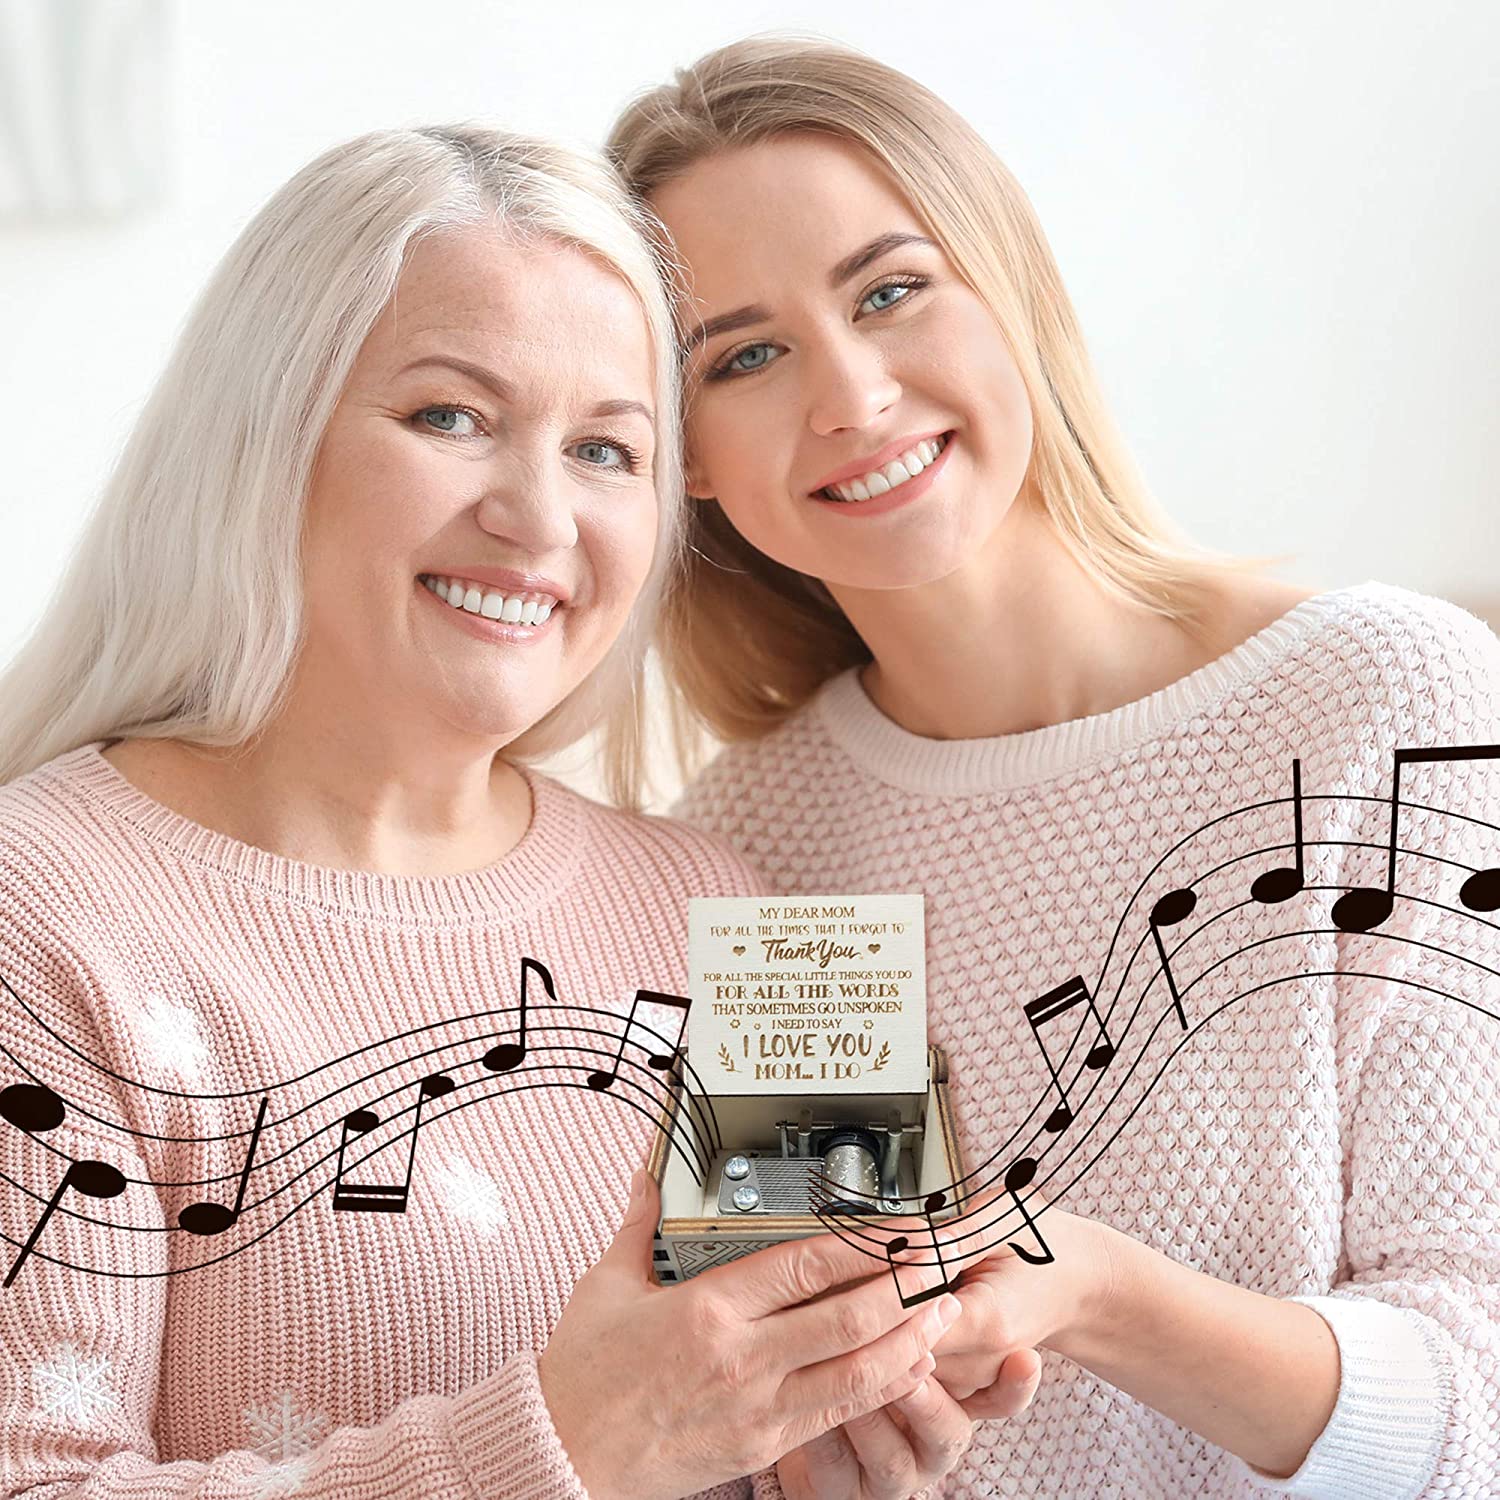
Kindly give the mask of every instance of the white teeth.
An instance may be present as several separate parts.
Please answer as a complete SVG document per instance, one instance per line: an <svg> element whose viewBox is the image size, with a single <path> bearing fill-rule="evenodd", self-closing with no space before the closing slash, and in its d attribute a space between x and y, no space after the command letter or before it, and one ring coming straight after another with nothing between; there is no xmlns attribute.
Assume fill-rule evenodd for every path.
<svg viewBox="0 0 1500 1500"><path fill-rule="evenodd" d="M557 603L545 595L538 597L509 596L497 590L485 589L467 580L419 574L419 580L429 591L452 607L505 623L543 624Z"/></svg>
<svg viewBox="0 0 1500 1500"><path fill-rule="evenodd" d="M946 445L946 440L924 440L880 469L867 474L856 480L828 487L823 493L829 497L848 502L856 502L876 497L915 477L936 460Z"/></svg>

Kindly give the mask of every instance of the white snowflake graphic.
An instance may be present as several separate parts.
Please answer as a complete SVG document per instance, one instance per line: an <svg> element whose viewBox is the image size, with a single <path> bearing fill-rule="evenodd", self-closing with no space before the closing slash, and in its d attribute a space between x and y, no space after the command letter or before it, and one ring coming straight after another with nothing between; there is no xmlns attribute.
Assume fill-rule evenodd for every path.
<svg viewBox="0 0 1500 1500"><path fill-rule="evenodd" d="M31 1376L38 1410L47 1415L54 1415L81 1425L90 1424L96 1416L119 1405L119 1397L111 1387L112 1363L107 1355L84 1355L75 1345L65 1345L54 1350L51 1356L32 1367Z"/></svg>
<svg viewBox="0 0 1500 1500"><path fill-rule="evenodd" d="M493 1177L476 1167L467 1158L454 1154L437 1164L433 1173L436 1185L449 1212L471 1222L482 1236L493 1239L509 1224L509 1214L502 1195Z"/></svg>
<svg viewBox="0 0 1500 1500"><path fill-rule="evenodd" d="M294 1392L284 1389L266 1405L245 1407L243 1417L253 1451L288 1473L296 1460L303 1459L317 1443L328 1427L327 1419L319 1413L302 1410Z"/></svg>
<svg viewBox="0 0 1500 1500"><path fill-rule="evenodd" d="M312 1457L304 1454L272 1464L258 1473L246 1477L253 1488L249 1491L255 1500L273 1500L278 1497L292 1494L300 1488L312 1466Z"/></svg>
<svg viewBox="0 0 1500 1500"><path fill-rule="evenodd" d="M144 1048L159 1065L188 1081L198 1081L211 1055L210 1048L202 1033L198 1016L191 1008L152 991L135 1015L134 1028Z"/></svg>

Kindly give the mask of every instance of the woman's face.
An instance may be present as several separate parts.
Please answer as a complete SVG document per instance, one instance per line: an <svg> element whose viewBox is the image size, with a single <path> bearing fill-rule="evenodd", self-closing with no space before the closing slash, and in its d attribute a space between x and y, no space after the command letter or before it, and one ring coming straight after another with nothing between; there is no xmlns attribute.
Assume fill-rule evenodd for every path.
<svg viewBox="0 0 1500 1500"><path fill-rule="evenodd" d="M654 375L647 324L628 285L582 252L552 244L519 248L491 232L468 230L427 237L413 249L391 302L364 343L320 447L309 504L304 549L310 651L319 663L315 680L353 702L366 723L440 720L467 733L504 744L538 721L588 674L618 635L651 565L659 515L653 481Z"/></svg>
<svg viewBox="0 0 1500 1500"><path fill-rule="evenodd" d="M689 489L695 496L714 496L744 538L777 561L834 585L887 589L933 582L966 565L976 567L1021 487L1030 458L1032 425L1025 387L994 318L928 236L904 198L863 149L803 132L708 157L651 196L688 268L693 301L686 331L691 348L687 370ZM905 453L915 461L891 467Z"/></svg>

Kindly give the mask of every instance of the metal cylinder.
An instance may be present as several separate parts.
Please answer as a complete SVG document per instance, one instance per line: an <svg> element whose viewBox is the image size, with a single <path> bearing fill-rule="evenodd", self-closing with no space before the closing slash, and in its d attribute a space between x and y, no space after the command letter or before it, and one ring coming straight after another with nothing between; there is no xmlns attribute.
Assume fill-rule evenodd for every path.
<svg viewBox="0 0 1500 1500"><path fill-rule="evenodd" d="M830 1180L830 1190L839 1207L848 1212L878 1213L880 1188L878 1166L880 1148L876 1136L868 1130L850 1128L832 1131L821 1143L824 1173Z"/></svg>

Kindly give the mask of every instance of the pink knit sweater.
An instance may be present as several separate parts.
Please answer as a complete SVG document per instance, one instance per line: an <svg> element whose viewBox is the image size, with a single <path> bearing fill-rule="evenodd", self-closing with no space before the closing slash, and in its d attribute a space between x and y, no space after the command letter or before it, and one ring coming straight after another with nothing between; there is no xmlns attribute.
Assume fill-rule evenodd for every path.
<svg viewBox="0 0 1500 1500"><path fill-rule="evenodd" d="M1464 907L1458 893L1473 870L1500 866L1500 761L1415 764L1403 769L1396 909L1382 928L1346 934L1329 917L1341 889L1385 881L1394 748L1500 743L1500 641L1456 606L1370 582L1310 599L1218 661L1115 712L992 739L943 742L914 736L880 714L848 671L769 737L723 751L673 812L730 840L784 893L925 892L929 1035L946 1049L957 1125L970 1168L1040 1154L1035 1191L1213 1276L1313 1306L1333 1327L1341 1353L1336 1411L1297 1475L1280 1484L1049 1351L1037 1400L1018 1420L983 1425L960 1467L937 1487L942 1497L1238 1497L1278 1489L1313 1497L1500 1497L1500 1024L1500 918ZM1076 1120L1057 1135L1039 1130L1057 1098L1023 1005L1077 975L1096 996L1118 1057L1102 1072L1079 1066L1099 1034L1081 1005L1042 1032L1071 1095ZM1250 899L1254 878L1293 859L1293 758L1301 759L1306 890L1277 906ZM1181 1023L1163 978L1148 918L1157 899L1179 887L1196 893L1192 916L1160 931L1184 1009Z"/></svg>
<svg viewBox="0 0 1500 1500"><path fill-rule="evenodd" d="M582 1069L606 1065L637 987L684 994L688 897L758 890L753 874L720 842L667 822L608 811L533 773L534 820L520 844L497 865L465 875L421 879L326 869L282 858L200 827L139 792L91 744L61 756L0 792L0 1087L40 1079L67 1101L64 1124L32 1135L0 1120L0 1255L7 1270L73 1160L103 1160L132 1180L120 1197L92 1200L69 1188L0 1304L0 1493L7 1497L431 1497L435 1500L587 1500L539 1393L536 1364L576 1280L611 1242L654 1129L626 1098L581 1087ZM381 1116L374 1143L410 1128L416 1080L445 1070L459 1087L426 1103L405 1214L331 1212L329 1188L344 1114L363 1107ZM595 1036L532 1013L529 1059L512 1075L486 1073L477 1060L493 1043L512 1038L523 954L547 964L560 1002L610 1011ZM263 1090L270 1102L239 1224L211 1239L178 1229L177 1212L196 1199L231 1203ZM360 1161L370 1145L352 1137L345 1168L350 1185L402 1181L411 1137ZM747 1476L707 1492L720 1500L752 1494ZM769 1470L754 1478L759 1494L780 1494ZM551 1078L572 1086L513 1091Z"/></svg>

